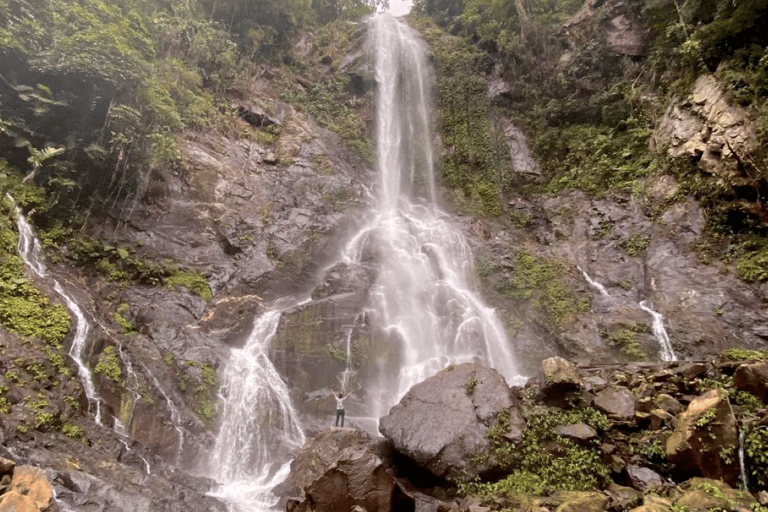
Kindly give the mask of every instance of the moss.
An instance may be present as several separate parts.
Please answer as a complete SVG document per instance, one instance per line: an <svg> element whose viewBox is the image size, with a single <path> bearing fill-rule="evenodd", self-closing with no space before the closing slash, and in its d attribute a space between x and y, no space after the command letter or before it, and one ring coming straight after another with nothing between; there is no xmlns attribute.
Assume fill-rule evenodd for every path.
<svg viewBox="0 0 768 512"><path fill-rule="evenodd" d="M124 313L128 312L130 306L126 303L121 303L113 314L113 318L120 327L123 334L132 334L136 332L136 331L133 325L128 319L123 316Z"/></svg>
<svg viewBox="0 0 768 512"><path fill-rule="evenodd" d="M768 279L768 238L762 237L753 237L742 243L738 246L737 251L736 264L738 277L747 282L764 281Z"/></svg>
<svg viewBox="0 0 768 512"><path fill-rule="evenodd" d="M103 375L114 382L119 383L122 376L122 370L120 365L119 356L117 355L113 346L107 346L100 355L97 363L93 370L95 374Z"/></svg>
<svg viewBox="0 0 768 512"><path fill-rule="evenodd" d="M610 346L618 348L627 356L632 360L642 360L647 359L648 355L642 351L636 338L638 333L647 333L651 331L646 324L640 323L635 323L626 328L622 328L612 332L608 332L608 329L604 326L600 326L599 331L601 336L606 342Z"/></svg>
<svg viewBox="0 0 768 512"><path fill-rule="evenodd" d="M180 271L175 272L164 280L165 286L170 289L174 289L178 286L182 286L201 297L208 302L212 301L213 296L212 292L204 275L198 272L192 271Z"/></svg>
<svg viewBox="0 0 768 512"><path fill-rule="evenodd" d="M39 339L54 347L61 347L64 338L69 331L71 318L62 304L52 304L49 298L41 293L24 274L24 264L17 251L18 237L11 222L12 217L9 202L4 199L0 203L0 322L9 330L24 337ZM26 202L32 200L36 202L43 197L37 188L27 185L23 185L10 168L3 168L0 173L0 189L9 190L15 196L24 197ZM0 168L5 164L0 161Z"/></svg>
<svg viewBox="0 0 768 512"><path fill-rule="evenodd" d="M719 356L722 361L734 361L738 362L743 361L764 361L768 360L768 349L764 350L755 350L740 348L730 348L721 352Z"/></svg>
<svg viewBox="0 0 768 512"><path fill-rule="evenodd" d="M346 352L338 348L337 348L330 344L327 344L326 347L329 354L333 359L342 364L347 364L348 360Z"/></svg>
<svg viewBox="0 0 768 512"><path fill-rule="evenodd" d="M590 303L582 303L566 284L567 271L565 266L557 260L537 256L522 249L518 249L513 254L511 268L500 269L503 278L495 284L495 289L513 300L528 301L536 308L544 312L547 318L558 328L562 328L576 313L589 309Z"/></svg>
<svg viewBox="0 0 768 512"><path fill-rule="evenodd" d="M584 422L599 432L607 431L609 423L605 415L591 408L568 410L559 409L536 410L527 415L522 441L518 444L507 441L503 436L509 429L509 410L498 413L496 425L487 432L493 456L510 469L510 473L498 481L486 483L473 482L461 484L460 488L462 492L488 498L508 492L524 492L542 494L547 490L583 490L596 488L607 479L610 470L601 460L600 442L594 440L584 447L557 434L554 429L559 425L568 425ZM551 448L557 444L557 451Z"/></svg>
<svg viewBox="0 0 768 512"><path fill-rule="evenodd" d="M633 233L630 237L622 243L622 247L629 256L636 257L644 254L651 241L650 236L637 233Z"/></svg>

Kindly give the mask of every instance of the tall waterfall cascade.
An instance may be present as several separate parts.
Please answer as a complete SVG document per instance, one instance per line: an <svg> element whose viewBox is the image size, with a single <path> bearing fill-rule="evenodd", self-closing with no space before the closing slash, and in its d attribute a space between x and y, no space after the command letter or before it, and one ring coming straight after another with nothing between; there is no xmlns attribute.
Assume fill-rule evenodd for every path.
<svg viewBox="0 0 768 512"><path fill-rule="evenodd" d="M493 309L486 306L477 292L472 251L456 225L437 207L431 122L431 74L425 45L410 27L388 14L379 14L370 20L368 48L374 60L377 84L376 131L379 180L374 189L373 205L360 228L342 249L338 262L355 265L374 255L377 277L369 295L370 301L355 321L370 323L381 336L380 357L362 378L352 369L351 331L346 333L347 366L337 382L346 391L355 378L362 392L354 399L375 423L414 385L453 363L482 362L499 370L510 383L522 383L504 328ZM234 349L221 378L225 396L222 422L210 463L211 475L223 485L214 495L224 498L235 511L269 510L278 500L270 491L287 477L290 458L306 441L286 385L268 358L269 345L279 326L282 308L276 308L256 318L251 335L242 349Z"/></svg>
<svg viewBox="0 0 768 512"><path fill-rule="evenodd" d="M372 17L369 35L369 49L373 56L377 86L376 113L377 167L379 179L375 189L375 205L366 223L343 251L346 263L359 263L367 255L374 254L379 268L369 304L372 324L386 335L389 348L377 363L378 370L364 386L366 393L365 401L371 416L377 418L385 414L412 386L451 364L476 361L495 367L510 381L521 380L504 328L494 311L483 303L477 291L472 251L461 232L437 206L434 173L433 134L431 128L432 98L431 91L433 82L425 45L408 25L388 14Z"/></svg>

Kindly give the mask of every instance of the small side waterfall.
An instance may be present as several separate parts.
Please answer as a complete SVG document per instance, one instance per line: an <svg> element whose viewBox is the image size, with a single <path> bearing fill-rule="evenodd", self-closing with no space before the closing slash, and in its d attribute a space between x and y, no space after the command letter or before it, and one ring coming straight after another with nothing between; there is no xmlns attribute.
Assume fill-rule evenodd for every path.
<svg viewBox="0 0 768 512"><path fill-rule="evenodd" d="M746 434L745 430L740 429L739 436L739 444L738 457L740 472L744 492L749 492L748 478L747 476L745 460L744 451L745 436Z"/></svg>
<svg viewBox="0 0 768 512"><path fill-rule="evenodd" d="M661 358L665 361L677 361L677 359L666 331L663 324L663 316L659 313L647 306L647 301L641 301L639 304L642 309L652 315L653 319L652 330L658 341L661 349Z"/></svg>
<svg viewBox="0 0 768 512"><path fill-rule="evenodd" d="M95 406L95 420L97 424L102 425L101 416L101 403L94 386L91 372L83 360L83 355L90 327L82 311L74 300L64 289L57 280L50 278L40 256L40 245L30 225L19 208L14 203L19 239L18 249L21 256L27 266L39 277L53 282L54 288L75 318L75 332L69 354L78 366L78 371L89 405Z"/></svg>
<svg viewBox="0 0 768 512"><path fill-rule="evenodd" d="M582 273L583 276L590 286L596 289L604 296L609 297L610 295L602 284L594 280L579 266L577 266L578 270Z"/></svg>
<svg viewBox="0 0 768 512"><path fill-rule="evenodd" d="M647 305L647 301L644 300L639 303L640 308L650 314L653 318L652 331L659 344L662 361L678 361L674 352L669 338L663 323L663 316L659 313L653 310ZM576 267L581 271L585 279L591 286L599 291L603 296L610 297L610 295L602 284L594 280L579 266Z"/></svg>
<svg viewBox="0 0 768 512"><path fill-rule="evenodd" d="M291 402L287 387L269 359L267 350L279 324L281 310L272 310L255 319L251 334L242 349L233 349L229 362L222 376L222 386L225 396L222 424L216 441L211 462L211 474L224 486L214 494L224 499L236 510L251 512L270 509L278 502L271 489L286 478L290 469L289 461L293 453L305 443L305 437Z"/></svg>

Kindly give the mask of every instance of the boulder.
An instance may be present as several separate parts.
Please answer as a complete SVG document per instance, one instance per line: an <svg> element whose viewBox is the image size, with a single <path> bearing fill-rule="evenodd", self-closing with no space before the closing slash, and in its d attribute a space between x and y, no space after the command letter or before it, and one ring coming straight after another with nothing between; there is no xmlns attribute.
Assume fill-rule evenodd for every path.
<svg viewBox="0 0 768 512"><path fill-rule="evenodd" d="M581 390L582 386L581 378L578 368L572 363L561 357L557 356L542 361L541 368L544 379L544 384L542 391L546 397L554 398L561 397L568 393Z"/></svg>
<svg viewBox="0 0 768 512"><path fill-rule="evenodd" d="M476 476L500 471L499 463L491 457L481 461L476 455L490 451L490 445L485 433L496 424L498 413L512 406L509 390L503 377L496 371L477 364L469 363L446 368L434 376L412 387L399 403L392 408L387 416L381 418L379 427L382 434L393 443L396 450L406 455L437 476L455 481L461 478L471 479Z"/></svg>
<svg viewBox="0 0 768 512"><path fill-rule="evenodd" d="M675 476L680 479L698 475L709 478L720 479L732 485L737 483L739 472L737 460L738 438L735 418L725 391L721 389L715 389L691 401L686 410L677 417L677 426L665 445L668 461L675 465Z"/></svg>
<svg viewBox="0 0 768 512"><path fill-rule="evenodd" d="M52 512L59 511L53 496L53 491L44 470L33 466L24 465L14 468L11 484L9 489L0 502L0 511L5 512L15 511L22 512L34 512L41 511Z"/></svg>
<svg viewBox="0 0 768 512"><path fill-rule="evenodd" d="M739 390L748 392L756 396L766 404L768 404L768 363L764 362L756 362L743 364L738 367L734 375L734 387Z"/></svg>
<svg viewBox="0 0 768 512"><path fill-rule="evenodd" d="M652 491L660 487L664 484L663 478L657 473L651 469L633 465L631 465L626 467L628 481L631 487L644 493L650 491Z"/></svg>
<svg viewBox="0 0 768 512"><path fill-rule="evenodd" d="M676 508L686 510L696 511L703 510L749 510L756 501L749 493L733 489L722 481L703 478L694 478L683 483L679 487L684 493L675 502Z"/></svg>
<svg viewBox="0 0 768 512"><path fill-rule="evenodd" d="M389 512L403 507L414 509L414 500L400 488L382 460L377 442L366 433L352 429L330 429L309 440L297 454L291 465L291 472L286 482L274 491L284 495L301 495L289 501L289 508L297 512L335 512L339 510L353 510L357 506L368 512Z"/></svg>
<svg viewBox="0 0 768 512"><path fill-rule="evenodd" d="M558 426L555 429L556 433L564 437L570 438L580 442L587 442L597 438L597 433L593 428L586 424L583 423L573 424L574 425Z"/></svg>
<svg viewBox="0 0 768 512"><path fill-rule="evenodd" d="M633 394L626 388L619 386L610 386L595 394L593 402L594 406L600 410L613 417L624 420L628 420L634 417L636 406L636 400Z"/></svg>
<svg viewBox="0 0 768 512"><path fill-rule="evenodd" d="M656 407L665 411L673 415L678 414L684 410L683 406L678 400L671 396L663 393L656 396L655 401Z"/></svg>
<svg viewBox="0 0 768 512"><path fill-rule="evenodd" d="M608 502L606 495L600 492L594 492L562 491L555 494L554 496L560 499L561 503L555 508L556 512L600 512L606 509Z"/></svg>

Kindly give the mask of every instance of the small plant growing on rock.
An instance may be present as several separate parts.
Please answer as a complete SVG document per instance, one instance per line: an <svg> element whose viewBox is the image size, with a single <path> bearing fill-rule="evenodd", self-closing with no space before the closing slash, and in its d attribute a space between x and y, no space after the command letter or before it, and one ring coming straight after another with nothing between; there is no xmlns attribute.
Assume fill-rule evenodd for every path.
<svg viewBox="0 0 768 512"><path fill-rule="evenodd" d="M84 431L82 427L69 423L65 423L62 427L61 431L64 435L73 439L84 439Z"/></svg>
<svg viewBox="0 0 768 512"><path fill-rule="evenodd" d="M475 375L472 375L465 385L465 390L467 395L469 395L473 394L478 383L477 379L476 379Z"/></svg>
<svg viewBox="0 0 768 512"><path fill-rule="evenodd" d="M94 369L94 373L97 374L103 375L114 382L119 383L122 375L122 371L120 366L118 354L116 354L113 346L107 346L100 356L97 364Z"/></svg>

